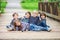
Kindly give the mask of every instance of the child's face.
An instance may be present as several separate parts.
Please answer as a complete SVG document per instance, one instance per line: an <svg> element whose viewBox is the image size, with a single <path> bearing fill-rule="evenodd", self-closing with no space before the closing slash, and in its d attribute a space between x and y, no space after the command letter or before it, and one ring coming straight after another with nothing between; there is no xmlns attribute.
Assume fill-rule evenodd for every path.
<svg viewBox="0 0 60 40"><path fill-rule="evenodd" d="M43 19L45 19L45 16L43 15L40 17Z"/></svg>
<svg viewBox="0 0 60 40"><path fill-rule="evenodd" d="M35 13L34 11L33 16L34 17L38 16L38 13Z"/></svg>
<svg viewBox="0 0 60 40"><path fill-rule="evenodd" d="M24 16L27 18L31 17L30 16L28 13Z"/></svg>
<svg viewBox="0 0 60 40"><path fill-rule="evenodd" d="M18 18L18 15L15 14L13 18L16 19Z"/></svg>
<svg viewBox="0 0 60 40"><path fill-rule="evenodd" d="M17 26L21 25L21 22L17 21L16 20L16 24Z"/></svg>

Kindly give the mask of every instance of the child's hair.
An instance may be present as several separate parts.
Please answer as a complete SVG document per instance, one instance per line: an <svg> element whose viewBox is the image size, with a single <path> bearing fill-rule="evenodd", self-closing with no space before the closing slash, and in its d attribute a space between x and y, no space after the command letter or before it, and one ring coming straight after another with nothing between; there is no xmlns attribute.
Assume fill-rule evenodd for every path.
<svg viewBox="0 0 60 40"><path fill-rule="evenodd" d="M22 29L22 25L21 24L18 26L16 25L16 21L21 22L18 20L14 20L14 30L15 28L15 31L17 26L19 31L20 30Z"/></svg>
<svg viewBox="0 0 60 40"><path fill-rule="evenodd" d="M38 14L38 11L35 10L32 12Z"/></svg>
<svg viewBox="0 0 60 40"><path fill-rule="evenodd" d="M45 16L46 18L46 14L45 13L41 13L40 16L41 18L41 16Z"/></svg>
<svg viewBox="0 0 60 40"><path fill-rule="evenodd" d="M19 15L15 12L12 16L14 17L16 14L17 16Z"/></svg>
<svg viewBox="0 0 60 40"><path fill-rule="evenodd" d="M38 14L41 14L40 10L39 12L38 10Z"/></svg>
<svg viewBox="0 0 60 40"><path fill-rule="evenodd" d="M31 12L27 12L26 11L25 15L28 13L31 17Z"/></svg>

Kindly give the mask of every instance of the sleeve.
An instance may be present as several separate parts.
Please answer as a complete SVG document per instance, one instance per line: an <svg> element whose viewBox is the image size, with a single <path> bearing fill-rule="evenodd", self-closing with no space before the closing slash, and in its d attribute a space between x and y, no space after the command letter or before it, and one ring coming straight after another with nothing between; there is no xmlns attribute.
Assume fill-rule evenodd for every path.
<svg viewBox="0 0 60 40"><path fill-rule="evenodd" d="M21 17L20 20L23 21L24 21L24 17Z"/></svg>
<svg viewBox="0 0 60 40"><path fill-rule="evenodd" d="M10 23L10 25L13 25L13 19Z"/></svg>
<svg viewBox="0 0 60 40"><path fill-rule="evenodd" d="M47 26L46 21L47 20L42 20L42 22L41 22L45 28Z"/></svg>
<svg viewBox="0 0 60 40"><path fill-rule="evenodd" d="M36 22L38 26L39 21L39 17L36 18L38 18Z"/></svg>

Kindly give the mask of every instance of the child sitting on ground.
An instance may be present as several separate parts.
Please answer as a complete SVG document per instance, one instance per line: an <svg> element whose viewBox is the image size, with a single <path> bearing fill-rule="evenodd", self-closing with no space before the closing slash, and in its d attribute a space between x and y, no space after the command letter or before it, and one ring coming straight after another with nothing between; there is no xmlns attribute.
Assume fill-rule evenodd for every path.
<svg viewBox="0 0 60 40"><path fill-rule="evenodd" d="M37 25L39 19L38 14L38 13L39 12L35 11L31 14L33 15L30 17L30 24L34 24Z"/></svg>
<svg viewBox="0 0 60 40"><path fill-rule="evenodd" d="M8 31L21 31L19 30L24 31L25 31L27 26L29 27L29 24L21 21L21 18L18 18L18 14L16 13L15 13L11 16L13 16L13 20L11 22L9 26L7 26Z"/></svg>
<svg viewBox="0 0 60 40"><path fill-rule="evenodd" d="M30 12L26 12L24 17L22 18L22 22L30 23L29 22L29 20L31 16L31 13Z"/></svg>
<svg viewBox="0 0 60 40"><path fill-rule="evenodd" d="M29 28L29 24L22 22L18 20L14 20L14 26L13 24L14 28L14 30L15 32L17 27L17 31L23 31L21 32L26 31L26 26L28 26ZM26 24L27 24L28 25L26 25Z"/></svg>
<svg viewBox="0 0 60 40"><path fill-rule="evenodd" d="M46 14L42 13L41 12L40 17L41 18L38 22L38 26L40 26L45 28L47 29L43 29L41 30L51 31L50 26L49 27L46 23Z"/></svg>
<svg viewBox="0 0 60 40"><path fill-rule="evenodd" d="M30 12L26 12L24 17L21 19L24 24L25 22L26 27L24 27L24 29L30 31L29 25L30 21L29 20L31 16L31 13Z"/></svg>
<svg viewBox="0 0 60 40"><path fill-rule="evenodd" d="M33 24L30 24L30 29L33 31L46 31L50 32L51 31L50 27L46 24L46 14L42 13L41 15L40 13L40 18L42 19L39 20L37 25Z"/></svg>
<svg viewBox="0 0 60 40"><path fill-rule="evenodd" d="M14 23L14 20L19 20L20 21L22 19L18 18L18 14L16 12L12 15L13 17L13 18L10 24L11 25L6 26L9 31L12 31L14 29L14 25L13 27Z"/></svg>
<svg viewBox="0 0 60 40"><path fill-rule="evenodd" d="M22 26L20 21L18 20L14 20L14 26L13 24L14 28L14 30L15 32L17 27L19 32L20 31L22 30Z"/></svg>

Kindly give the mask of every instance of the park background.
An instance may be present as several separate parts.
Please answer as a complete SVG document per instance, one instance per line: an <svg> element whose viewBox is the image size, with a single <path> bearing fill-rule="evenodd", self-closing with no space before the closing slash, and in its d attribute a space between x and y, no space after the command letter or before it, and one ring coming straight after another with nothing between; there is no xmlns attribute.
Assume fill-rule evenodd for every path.
<svg viewBox="0 0 60 40"><path fill-rule="evenodd" d="M6 28L6 25L8 25L12 19L12 15L15 11L16 12L20 15L18 16L21 17L25 15L25 12L29 11L33 12L35 10L39 11L40 10L41 12L41 7L39 10L39 4L38 3L44 2L42 3L46 2L50 2L48 3L53 2L51 3L58 2L59 3L58 8L60 13L60 10L60 0L0 0L0 39L6 40L10 40L8 39L13 40L23 40L23 39L27 40L31 39L32 40L32 39L37 40L41 39L42 40L60 40L60 22L57 20L53 18L53 17L58 17L60 20L60 14L59 12L58 15L56 15L52 13L51 12L52 15L52 18L48 17L47 18L47 23L50 27L51 25L52 31L50 32L43 32L45 31L37 32L28 31L30 32L27 31L25 32L16 31L8 32ZM47 12L46 13L50 15L51 14Z"/></svg>

